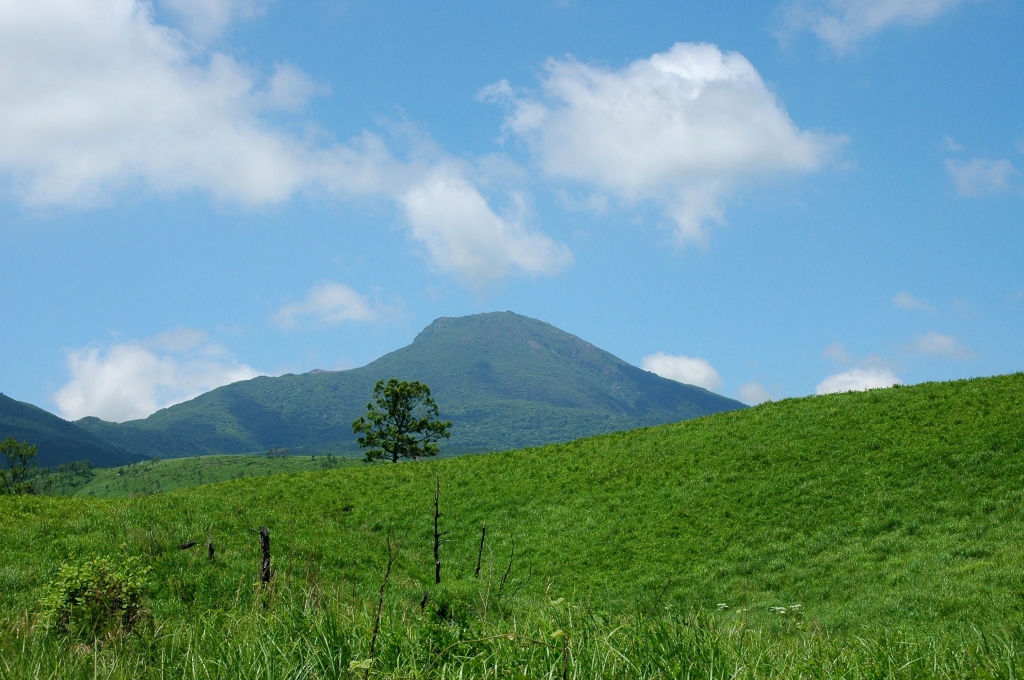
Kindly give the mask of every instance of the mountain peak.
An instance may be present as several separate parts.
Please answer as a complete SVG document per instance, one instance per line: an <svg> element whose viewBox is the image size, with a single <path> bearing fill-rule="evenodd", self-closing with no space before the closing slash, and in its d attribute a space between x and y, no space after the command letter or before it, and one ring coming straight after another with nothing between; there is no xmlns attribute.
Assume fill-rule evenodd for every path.
<svg viewBox="0 0 1024 680"><path fill-rule="evenodd" d="M542 321L507 311L435 319L408 345L362 367L344 371L312 371L308 374L258 378L228 385L159 412L144 421L116 426L80 422L83 426L130 449L161 456L262 451L272 447L332 447L338 451L357 451L351 428L352 420L363 414L377 379L419 380L429 386L444 419L453 421L452 438L442 450L452 453L508 449L568 440L601 433L669 422L745 407L741 403L694 386L681 384L644 371L579 338Z"/></svg>

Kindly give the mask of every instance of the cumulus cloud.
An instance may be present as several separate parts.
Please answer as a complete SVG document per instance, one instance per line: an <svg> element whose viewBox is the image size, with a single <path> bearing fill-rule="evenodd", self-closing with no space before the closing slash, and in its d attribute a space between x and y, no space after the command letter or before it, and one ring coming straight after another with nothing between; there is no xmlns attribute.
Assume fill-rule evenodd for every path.
<svg viewBox="0 0 1024 680"><path fill-rule="evenodd" d="M437 268L477 287L510 274L543 275L555 273L572 261L565 246L529 229L522 215L492 209L481 188L488 170L435 149L422 135L410 141L410 158L396 159L380 137L366 132L343 144L332 143L313 132L301 137L276 120L281 112L297 112L326 89L294 66L280 63L267 78L229 54L205 51L181 32L156 22L152 5L142 0L40 0L28 3L0 3L0 189L26 205L86 207L105 202L128 189L143 189L162 194L204 191L218 200L248 206L278 204L300 193L336 195L342 197L377 196L392 200L408 218L411 236L421 243ZM215 26L258 11L263 3L252 0L171 0L166 7L198 24ZM306 120L294 127L312 129Z"/></svg>
<svg viewBox="0 0 1024 680"><path fill-rule="evenodd" d="M207 340L205 333L191 329L180 329L143 341L131 341L103 347L93 346L67 351L67 365L71 379L52 396L61 415L69 421L90 415L116 422L144 418L160 409L195 397L219 386L255 377L260 374L248 365L239 363L223 348Z"/></svg>
<svg viewBox="0 0 1024 680"><path fill-rule="evenodd" d="M87 205L104 201L115 191L140 184L160 192L206 190L218 198L250 205L281 202L309 182L310 150L294 137L263 122L260 115L281 98L247 67L226 54L212 53L206 61L197 60L180 33L155 23L150 6L137 0L42 0L30 3L0 4L0 138L0 168L13 192L25 202L40 205Z"/></svg>
<svg viewBox="0 0 1024 680"><path fill-rule="evenodd" d="M524 224L524 208L520 198L508 215L500 215L494 212L480 193L456 168L449 165L440 165L401 195L398 199L411 226L411 237L425 245L435 266L442 271L454 274L472 285L480 286L518 271L533 276L554 274L570 265L573 259L568 247L538 233L529 231Z"/></svg>
<svg viewBox="0 0 1024 680"><path fill-rule="evenodd" d="M930 305L906 292L902 291L894 296L892 300L893 306L900 309L911 310L933 311Z"/></svg>
<svg viewBox="0 0 1024 680"><path fill-rule="evenodd" d="M710 44L676 43L669 51L638 60L619 70L584 64L570 57L545 62L540 98L518 93L506 80L483 88L478 95L481 100L504 102L509 108L504 130L526 141L546 176L584 183L629 203L654 200L674 223L678 243L706 243L705 223L723 221L723 199L741 182L788 173L815 171L830 159L845 140L840 137L799 130L750 62L737 52L725 52Z"/></svg>
<svg viewBox="0 0 1024 680"><path fill-rule="evenodd" d="M682 383L699 386L709 390L716 390L721 387L722 381L718 373L709 362L703 359L678 355L672 355L659 352L654 354L643 357L641 367L662 377Z"/></svg>
<svg viewBox="0 0 1024 680"><path fill-rule="evenodd" d="M890 387L902 383L890 370L879 368L870 368L868 369L854 369L829 376L816 386L815 394L820 395L834 393L854 391L861 391L878 388Z"/></svg>
<svg viewBox="0 0 1024 680"><path fill-rule="evenodd" d="M766 388L757 382L751 381L740 386L739 391L740 399L745 403L751 405L759 404L773 399L772 393Z"/></svg>
<svg viewBox="0 0 1024 680"><path fill-rule="evenodd" d="M950 158L945 161L945 167L959 194L966 197L976 197L984 194L999 193L1010 189L1009 177L1019 173L1007 159L999 160L976 158L969 161L958 161Z"/></svg>
<svg viewBox="0 0 1024 680"><path fill-rule="evenodd" d="M279 326L286 329L295 327L304 321L334 325L352 321L357 322L374 321L378 316L378 312L364 296L348 286L338 283L326 281L313 286L303 301L283 304L272 317L272 321Z"/></svg>
<svg viewBox="0 0 1024 680"><path fill-rule="evenodd" d="M911 351L917 354L950 359L971 359L975 354L967 347L958 342L954 336L938 333L933 331L927 333L916 340L911 346Z"/></svg>
<svg viewBox="0 0 1024 680"><path fill-rule="evenodd" d="M832 47L836 53L845 53L861 40L890 26L897 25L911 26L924 24L966 2L966 0L799 0L786 6L784 12L786 27L784 34L808 29Z"/></svg>

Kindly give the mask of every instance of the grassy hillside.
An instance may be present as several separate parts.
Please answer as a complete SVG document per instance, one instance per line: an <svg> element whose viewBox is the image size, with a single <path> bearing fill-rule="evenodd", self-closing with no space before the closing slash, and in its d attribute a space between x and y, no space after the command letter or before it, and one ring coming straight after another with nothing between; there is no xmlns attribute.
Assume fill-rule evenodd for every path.
<svg viewBox="0 0 1024 680"><path fill-rule="evenodd" d="M355 370L258 378L222 387L190 401L159 411L146 419L116 425L88 417L77 423L108 441L151 457L179 457L212 453L249 453L284 446L305 454L357 453L351 422L364 413L376 380L394 377L428 383L445 419L453 421L452 438L441 446L446 453L499 450L570 440L599 433L675 421L743 407L741 403L693 386L684 385L638 369L580 339L537 320L507 312L438 319L420 333L412 344Z"/></svg>
<svg viewBox="0 0 1024 680"><path fill-rule="evenodd" d="M145 643L168 654L165 670L208 653L237 669L253 654L271 678L271 657L292 670L315 660L313 677L331 677L322 664L364 659L386 553L385 535L406 536L386 599L384 654L392 668L426 670L435 656L475 677L493 660L499 677L561 672L562 652L503 638L447 650L448 642L516 630L543 642L561 628L575 644L573 677L597 677L594 664L620 662L616 677L730 677L738 668L742 677L1014 677L1007 669L1023 663L1024 636L1017 625L1024 608L1024 373L1010 376L789 400L685 422L539 448L411 464L366 466L234 481L159 495L120 499L2 498L0 511L13 529L0 545L0 609L12 621L33 608L59 563L92 554L139 555L153 568L152 614L168 636ZM250 526L271 528L276 574L267 611L252 588L259 550ZM442 551L444 584L434 586L430 510L436 474L441 482L442 529L451 532ZM175 546L210 534L220 550L215 562ZM39 660L55 650L50 637L32 637L23 625L17 635ZM143 658L139 647L113 647L104 664ZM481 579L473 579L482 522L488 523ZM202 635L231 629L230 642L201 642ZM275 650L263 646L262 625L275 630ZM423 614L417 605L425 589L432 593Z"/></svg>
<svg viewBox="0 0 1024 680"><path fill-rule="evenodd" d="M26 402L20 402L0 393L0 440L12 437L18 441L26 441L38 447L38 464L45 466L56 466L72 461L89 460L93 465L102 467L126 464L142 460L142 456L104 440L92 433Z"/></svg>

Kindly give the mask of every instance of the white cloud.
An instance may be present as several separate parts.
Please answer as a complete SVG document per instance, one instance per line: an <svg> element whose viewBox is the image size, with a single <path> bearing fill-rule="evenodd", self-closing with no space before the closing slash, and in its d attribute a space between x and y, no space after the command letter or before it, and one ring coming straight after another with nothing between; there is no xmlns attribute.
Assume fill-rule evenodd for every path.
<svg viewBox="0 0 1024 680"><path fill-rule="evenodd" d="M1017 174L1010 161L1005 159L999 160L976 158L966 162L949 159L945 160L945 167L959 194L966 197L974 197L989 193L997 193L1009 190L1010 186L1008 179L1011 175Z"/></svg>
<svg viewBox="0 0 1024 680"><path fill-rule="evenodd" d="M916 310L931 311L932 309L928 304L923 301L916 298L905 291L902 291L893 296L892 303L896 308L908 310Z"/></svg>
<svg viewBox="0 0 1024 680"><path fill-rule="evenodd" d="M524 224L525 208L520 198L509 215L500 215L494 212L480 193L454 165L439 165L430 173L402 194L399 201L411 226L411 237L425 245L435 266L443 272L451 273L473 286L478 287L516 272L534 276L555 274L571 264L573 259L568 247L539 233L529 231Z"/></svg>
<svg viewBox="0 0 1024 680"><path fill-rule="evenodd" d="M308 184L311 150L293 136L267 125L259 116L280 100L281 85L264 89L251 69L225 54L215 53L197 59L180 34L154 22L150 6L138 0L40 0L34 3L0 3L0 124L0 169L14 194L30 205L88 205L106 200L116 191L140 184L159 192L204 190L221 199L252 205L280 202Z"/></svg>
<svg viewBox="0 0 1024 680"><path fill-rule="evenodd" d="M678 243L706 242L705 223L723 220L723 200L737 184L753 179L816 170L845 142L845 138L804 131L795 126L775 96L746 58L735 52L723 52L711 44L677 43L667 52L633 62L619 71L585 64L571 58L547 60L542 80L543 98L518 95L506 80L481 89L479 99L505 102L511 107L504 129L526 140L547 176L588 183L629 203L655 200L675 223Z"/></svg>
<svg viewBox="0 0 1024 680"><path fill-rule="evenodd" d="M107 347L85 347L66 352L70 380L53 395L61 415L69 421L90 415L117 422L146 417L159 409L190 399L214 388L237 381L255 377L260 374L248 365L238 363L223 347L207 342L203 332L190 329L181 329L159 335L147 341L118 343Z"/></svg>
<svg viewBox="0 0 1024 680"><path fill-rule="evenodd" d="M819 395L842 392L855 391L860 391L878 388L890 387L901 382L890 370L879 368L871 368L867 369L855 369L829 376L816 386L815 393Z"/></svg>
<svg viewBox="0 0 1024 680"><path fill-rule="evenodd" d="M890 26L897 25L911 26L924 24L962 4L966 0L798 0L785 7L786 32L809 30L831 46L836 53L846 52L863 39Z"/></svg>
<svg viewBox="0 0 1024 680"><path fill-rule="evenodd" d="M721 387L722 381L718 373L709 362L701 358L696 358L679 355L673 355L660 352L643 357L641 367L662 377L686 384L695 385L710 390L716 390Z"/></svg>
<svg viewBox="0 0 1024 680"><path fill-rule="evenodd" d="M305 320L332 325L336 325L349 321L363 322L376 320L378 312L363 295L343 284L326 281L317 284L310 290L305 299L299 302L282 305L272 318L273 322L283 328L294 328Z"/></svg>
<svg viewBox="0 0 1024 680"><path fill-rule="evenodd" d="M107 202L128 189L160 193L205 192L219 200L251 207L281 203L300 193L384 197L395 202L407 217L413 238L424 244L436 267L478 287L505 275L548 275L571 263L567 247L528 229L521 214L502 215L492 209L479 187L495 180L499 163L485 157L475 165L449 157L421 134L405 131L412 152L407 160L395 158L380 137L366 132L345 144L327 143L313 131L303 138L270 119L272 113L301 111L310 97L327 90L291 64L278 64L269 79L227 54L202 50L182 33L156 22L151 5L141 0L40 0L28 3L0 2L0 190L28 205L86 207ZM201 24L217 25L258 11L264 4L250 0L175 0L167 6ZM513 175L504 163L505 180Z"/></svg>
<svg viewBox="0 0 1024 680"><path fill-rule="evenodd" d="M917 354L952 359L970 359L975 355L970 349L958 342L954 336L942 334L933 331L927 333L911 344L911 350Z"/></svg>
<svg viewBox="0 0 1024 680"><path fill-rule="evenodd" d="M949 136L945 136L943 140L947 150L955 152L961 151L964 148L958 143L953 138Z"/></svg>
<svg viewBox="0 0 1024 680"><path fill-rule="evenodd" d="M773 400L773 394L762 385L754 381L751 381L739 387L740 400L747 404L754 405Z"/></svg>

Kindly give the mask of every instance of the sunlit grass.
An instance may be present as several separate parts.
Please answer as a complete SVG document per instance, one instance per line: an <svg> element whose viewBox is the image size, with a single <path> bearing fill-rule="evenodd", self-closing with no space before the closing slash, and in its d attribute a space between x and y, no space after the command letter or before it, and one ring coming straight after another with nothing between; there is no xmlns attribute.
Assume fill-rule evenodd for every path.
<svg viewBox="0 0 1024 680"><path fill-rule="evenodd" d="M163 494L108 499L36 497L0 498L5 536L0 545L0 616L16 630L1 649L7 677L157 677L346 677L349 662L365 661L389 532L406 538L387 591L384 627L371 675L449 677L562 677L562 640L568 640L569 677L1017 677L1024 605L1024 374L788 401L739 412L542 448L411 464L364 466L230 481ZM63 563L95 555L140 556L152 569L150 626L85 650L32 627L44 587ZM435 473L441 477L442 526L451 541L442 548L444 584L433 585L431 506ZM255 592L259 545L250 528L270 526L275 574L269 594ZM481 578L473 577L483 522L488 526ZM209 562L205 548L211 536L217 555Z"/></svg>

